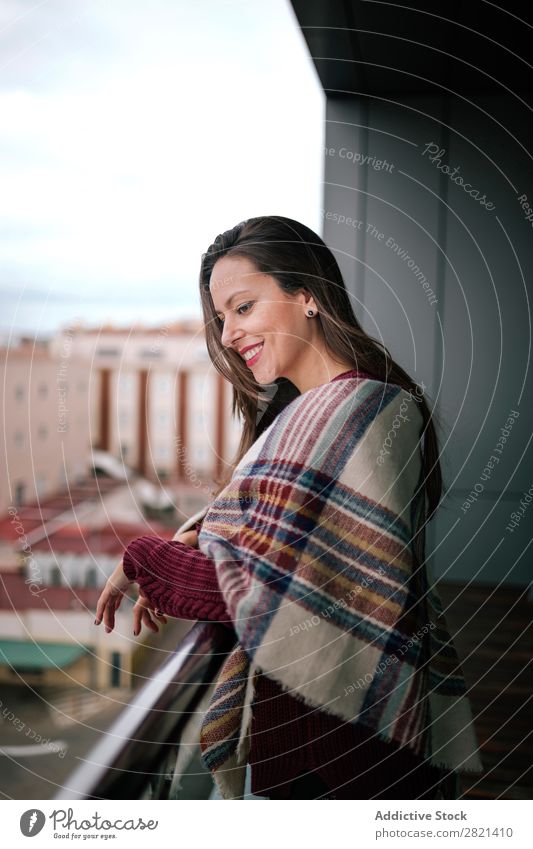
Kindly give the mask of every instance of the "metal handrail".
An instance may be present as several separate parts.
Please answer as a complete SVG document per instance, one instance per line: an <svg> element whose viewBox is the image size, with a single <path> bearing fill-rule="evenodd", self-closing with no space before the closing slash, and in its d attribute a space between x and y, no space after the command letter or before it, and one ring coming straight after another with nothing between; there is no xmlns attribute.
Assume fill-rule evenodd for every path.
<svg viewBox="0 0 533 849"><path fill-rule="evenodd" d="M162 664L156 675L143 686L101 739L65 781L60 791L53 798L57 800L100 799L140 799L148 784L161 778L160 764L168 763L168 756L176 751L184 727L216 675L228 653L235 643L235 636L229 628L217 623L196 622L169 659Z"/></svg>

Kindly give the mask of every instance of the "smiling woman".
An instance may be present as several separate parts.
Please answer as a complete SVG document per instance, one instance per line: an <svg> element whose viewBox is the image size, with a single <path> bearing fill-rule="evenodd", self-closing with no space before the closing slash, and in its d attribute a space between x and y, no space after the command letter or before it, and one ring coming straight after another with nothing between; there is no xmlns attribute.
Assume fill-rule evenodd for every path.
<svg viewBox="0 0 533 849"><path fill-rule="evenodd" d="M212 271L209 289L221 333L220 340L223 346L237 353L252 371L257 384L269 384L281 377L289 379L301 393L351 368L354 360L337 360L328 352L319 322L309 322L319 311L314 297L304 289L294 293L281 289L274 276L260 271L249 257L231 253L218 259ZM217 304L225 294L225 306L229 308L233 302L239 305L223 314ZM248 296L246 302L239 303L244 296Z"/></svg>
<svg viewBox="0 0 533 849"><path fill-rule="evenodd" d="M264 386L287 387L287 380L299 394L326 382L349 369L355 368L384 382L391 381L411 393L420 389L409 375L395 362L382 344L368 336L357 320L336 259L319 235L295 220L279 216L263 216L244 221L218 236L203 256L200 274L200 290L208 351L214 365L233 386L233 408L243 417L243 430L236 461L240 459L256 439L257 407ZM431 512L435 509L441 494L441 478L435 429L426 400L422 397L419 405L424 424L424 462L427 472L425 485ZM247 347L263 343L264 348L252 363L243 356ZM237 298L234 309L225 313L232 297ZM275 396L271 408L277 405Z"/></svg>
<svg viewBox="0 0 533 849"><path fill-rule="evenodd" d="M436 591L429 583L425 565L425 528L438 506L442 487L436 434L424 391L357 322L336 258L317 234L290 218L267 216L250 219L218 236L201 259L200 288L208 351L213 365L233 385L233 410L243 417L242 437L231 471L220 481L193 539L182 537L169 542L146 536L132 542L98 602L97 619L112 629L114 613L128 584L136 580L142 589L134 623L157 629L149 611L186 618L217 620L233 630L237 644L224 664L203 721L200 739L203 759L225 798L243 798L247 766L251 766L252 793L270 798L457 798L456 779L459 772L479 772L481 767L463 675ZM395 434L393 450L382 450L392 430Z"/></svg>

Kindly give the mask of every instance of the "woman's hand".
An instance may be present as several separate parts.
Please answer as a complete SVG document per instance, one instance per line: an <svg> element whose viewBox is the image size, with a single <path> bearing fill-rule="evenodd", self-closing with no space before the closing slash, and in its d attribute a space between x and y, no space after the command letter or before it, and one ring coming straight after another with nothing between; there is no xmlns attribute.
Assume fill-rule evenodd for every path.
<svg viewBox="0 0 533 849"><path fill-rule="evenodd" d="M119 608L125 593L131 582L126 576L121 562L116 568L106 583L97 603L95 625L99 624L103 620L106 633L110 633L113 629L115 624L115 613ZM143 623L153 632L159 632L158 622L166 624L168 619L163 614L156 610L152 614L152 610L149 599L140 592L133 609L134 635L139 635ZM193 529L183 532L175 540L191 547L198 547L198 532Z"/></svg>
<svg viewBox="0 0 533 849"><path fill-rule="evenodd" d="M133 633L135 637L139 635L143 624L153 632L159 632L158 622L166 625L167 621L167 617L157 610L152 610L150 602L148 598L140 593L133 609Z"/></svg>
<svg viewBox="0 0 533 849"><path fill-rule="evenodd" d="M191 547L198 548L198 535L197 530L193 529L184 532L176 537L176 541L180 542Z"/></svg>
<svg viewBox="0 0 533 849"><path fill-rule="evenodd" d="M110 633L113 629L115 624L115 613L119 607L130 582L124 572L122 563L121 561L107 581L98 601L96 611L95 625L98 625L103 620L106 633Z"/></svg>

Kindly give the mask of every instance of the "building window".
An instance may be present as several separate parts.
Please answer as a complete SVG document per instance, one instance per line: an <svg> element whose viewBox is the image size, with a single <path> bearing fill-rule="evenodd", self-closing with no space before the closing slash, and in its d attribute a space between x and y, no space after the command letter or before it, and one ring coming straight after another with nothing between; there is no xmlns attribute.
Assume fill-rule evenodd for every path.
<svg viewBox="0 0 533 849"><path fill-rule="evenodd" d="M126 392L132 389L132 375L128 373L124 373L119 375L119 390L122 392Z"/></svg>
<svg viewBox="0 0 533 849"><path fill-rule="evenodd" d="M15 397L17 401L21 401L24 397L24 387L20 384L15 387Z"/></svg>
<svg viewBox="0 0 533 849"><path fill-rule="evenodd" d="M38 429L38 434L40 438L44 440L47 437L48 433L48 429L46 425L40 425Z"/></svg>
<svg viewBox="0 0 533 849"><path fill-rule="evenodd" d="M48 490L48 485L47 478L43 476L36 476L36 493L38 497L40 497L46 494Z"/></svg>
<svg viewBox="0 0 533 849"><path fill-rule="evenodd" d="M141 349L139 352L139 357L145 359L152 359L161 358L165 356L165 352L160 349L155 347L148 349Z"/></svg>
<svg viewBox="0 0 533 849"><path fill-rule="evenodd" d="M112 687L121 687L121 656L120 652L111 652L110 679L110 683Z"/></svg>
<svg viewBox="0 0 533 849"><path fill-rule="evenodd" d="M97 588L97 571L95 567L91 567L87 570L86 577L86 586L92 588Z"/></svg>
<svg viewBox="0 0 533 849"><path fill-rule="evenodd" d="M56 587L61 586L62 582L62 578L61 569L57 566L53 566L50 572L50 585Z"/></svg>
<svg viewBox="0 0 533 849"><path fill-rule="evenodd" d="M14 442L16 447L20 447L23 445L24 441L24 436L22 431L16 431L14 435Z"/></svg>
<svg viewBox="0 0 533 849"><path fill-rule="evenodd" d="M118 356L120 352L119 348L107 347L102 347L97 350L97 355L102 357L109 356L113 357Z"/></svg>
<svg viewBox="0 0 533 849"><path fill-rule="evenodd" d="M20 506L24 503L26 495L26 486L23 482L18 482L15 487L15 505Z"/></svg>
<svg viewBox="0 0 533 849"><path fill-rule="evenodd" d="M45 383L41 383L38 388L38 393L41 398L46 398L48 394L48 387Z"/></svg>
<svg viewBox="0 0 533 849"><path fill-rule="evenodd" d="M162 445L158 445L156 449L155 454L156 458L160 461L166 461L170 459L170 454L168 446Z"/></svg>

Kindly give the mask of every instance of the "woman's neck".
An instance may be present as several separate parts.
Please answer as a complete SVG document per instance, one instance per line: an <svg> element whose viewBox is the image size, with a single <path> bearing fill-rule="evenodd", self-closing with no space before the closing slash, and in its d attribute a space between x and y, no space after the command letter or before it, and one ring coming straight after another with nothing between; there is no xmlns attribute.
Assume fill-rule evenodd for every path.
<svg viewBox="0 0 533 849"><path fill-rule="evenodd" d="M289 377L292 383L297 387L298 391L302 394L316 387L327 383L348 371L354 368L353 364L337 361L327 354L319 354L315 352L317 355L312 361L304 363L299 363L299 367L294 375Z"/></svg>

